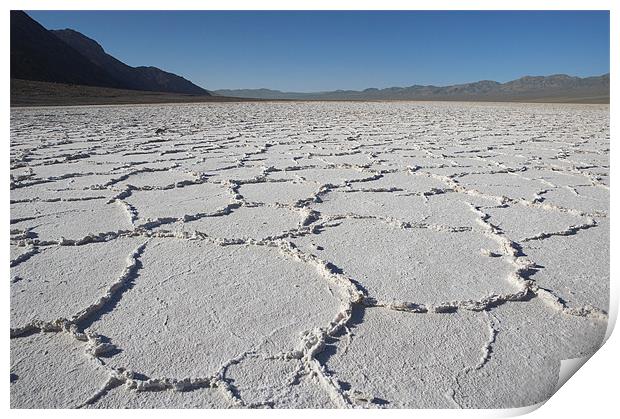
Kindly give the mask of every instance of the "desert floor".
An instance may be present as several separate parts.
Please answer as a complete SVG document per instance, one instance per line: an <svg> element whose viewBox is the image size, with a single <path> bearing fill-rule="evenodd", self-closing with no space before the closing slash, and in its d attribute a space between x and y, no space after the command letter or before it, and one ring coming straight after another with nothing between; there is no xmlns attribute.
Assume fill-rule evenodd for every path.
<svg viewBox="0 0 620 419"><path fill-rule="evenodd" d="M609 106L602 105L425 103L243 103L37 108L11 110L11 276L11 407L281 407L494 408L526 406L545 400L554 392L561 359L587 356L597 350L606 331L609 290Z"/></svg>

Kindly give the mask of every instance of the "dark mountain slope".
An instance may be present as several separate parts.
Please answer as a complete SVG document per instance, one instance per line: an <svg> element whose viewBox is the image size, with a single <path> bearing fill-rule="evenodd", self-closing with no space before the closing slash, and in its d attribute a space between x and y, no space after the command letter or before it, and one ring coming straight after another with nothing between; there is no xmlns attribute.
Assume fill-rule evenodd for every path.
<svg viewBox="0 0 620 419"><path fill-rule="evenodd" d="M94 40L76 31L69 29L49 31L53 34L80 53L120 82L128 89L193 94L209 94L206 90L175 74L164 71L155 67L132 67L107 54L101 46Z"/></svg>
<svg viewBox="0 0 620 419"><path fill-rule="evenodd" d="M10 16L11 22L11 53L10 72L11 78L86 85L118 88L124 86L103 69L97 66L73 48L52 34L22 11L12 11Z"/></svg>

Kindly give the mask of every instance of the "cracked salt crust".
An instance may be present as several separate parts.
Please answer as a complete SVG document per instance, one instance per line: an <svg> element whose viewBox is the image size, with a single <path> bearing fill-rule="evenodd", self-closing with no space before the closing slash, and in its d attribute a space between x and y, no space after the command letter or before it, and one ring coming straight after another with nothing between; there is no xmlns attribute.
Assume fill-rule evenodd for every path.
<svg viewBox="0 0 620 419"><path fill-rule="evenodd" d="M320 405L324 408L336 407L322 388L316 377L308 376L303 373L303 363L297 360L283 360L259 354L252 354L240 362L232 365L226 370L226 377L230 379L232 385L242 399L257 403L263 401L269 402L275 408L313 408Z"/></svg>
<svg viewBox="0 0 620 419"><path fill-rule="evenodd" d="M263 173L263 168L257 167L236 167L235 167L213 172L209 178L210 181L217 182L224 182L230 180L247 181L255 178L259 176Z"/></svg>
<svg viewBox="0 0 620 419"><path fill-rule="evenodd" d="M351 168L329 167L325 168L304 168L297 170L291 170L269 173L269 179L299 179L320 184L325 184L329 183L337 185L343 184L347 182L356 182L367 179L377 177L374 172Z"/></svg>
<svg viewBox="0 0 620 419"><path fill-rule="evenodd" d="M19 327L34 321L50 321L60 318L69 318L96 301L122 272L127 263L126 259L141 239L119 239L114 242L95 243L79 246L54 246L18 264L11 269L12 278L19 277L20 281L11 283L11 328Z"/></svg>
<svg viewBox="0 0 620 419"><path fill-rule="evenodd" d="M429 217L425 221L430 224L434 224L457 227L465 227L474 230L479 230L482 228L478 217L472 209L472 206L482 207L493 206L499 204L496 200L486 196L475 195L459 192L448 192L448 193L428 195L426 204L430 213Z"/></svg>
<svg viewBox="0 0 620 419"><path fill-rule="evenodd" d="M498 405L509 407L523 407L544 401L552 395L556 387L561 360L588 356L597 350L605 333L606 325L586 318L565 316L538 299L528 301L504 305L493 311L494 320L490 328L497 331L491 346L492 350L482 368L468 368L455 376L455 400L460 407L475 408L493 408ZM525 367L528 373L522 373ZM534 347L531 342L538 342Z"/></svg>
<svg viewBox="0 0 620 419"><path fill-rule="evenodd" d="M488 208L483 211L490 215L489 221L500 229L507 235L520 242L528 238L533 238L542 237L547 233L567 233L584 228L589 228L595 225L595 221L588 217L572 214L564 211L552 209L546 209L543 207L529 207L522 205L510 205L493 208ZM522 222L527 218L527 223Z"/></svg>
<svg viewBox="0 0 620 419"><path fill-rule="evenodd" d="M472 313L447 316L439 314L417 315L378 308L356 310L352 324L347 333L331 344L318 357L328 370L337 376L348 396L355 405L380 406L398 408L452 408L450 399L446 395L453 386L452 377L467 366L475 364L478 360L487 335L481 315Z"/></svg>
<svg viewBox="0 0 620 419"><path fill-rule="evenodd" d="M11 113L11 407L198 408L519 407L546 400L555 388L560 359L589 356L599 348L607 323L609 275L609 111L607 106L510 104L404 103L269 103L14 109Z"/></svg>
<svg viewBox="0 0 620 419"><path fill-rule="evenodd" d="M204 174L212 175L220 171L235 168L237 165L235 159L227 156L226 157L218 158L211 157L188 164L183 165L187 170L191 170L195 172L206 173Z"/></svg>
<svg viewBox="0 0 620 419"><path fill-rule="evenodd" d="M115 192L105 189L81 189L79 185L81 180L71 183L68 181L48 181L10 190L10 196L11 202L42 201L77 200L98 198L105 199L113 196ZM82 179L77 177L71 179ZM88 178L91 176L86 176L83 178Z"/></svg>
<svg viewBox="0 0 620 419"><path fill-rule="evenodd" d="M320 157L320 160L324 161L328 164L340 164L345 163L362 167L367 167L372 163L371 156L364 154L352 154L350 155L339 155Z"/></svg>
<svg viewBox="0 0 620 419"><path fill-rule="evenodd" d="M598 227L574 233L569 231L566 235L556 235L540 240L529 241L523 247L523 251L538 264L537 272L531 277L540 286L550 290L565 301L569 307L578 307L586 305L590 305L607 311L609 306L609 226L607 221ZM595 248L591 245L596 242Z"/></svg>
<svg viewBox="0 0 620 419"><path fill-rule="evenodd" d="M241 245L234 245L223 247L198 241L159 240L148 244L141 259L142 268L131 289L111 312L103 315L92 327L96 332L110 338L114 344L122 347L123 351L109 360L110 364L117 367L125 366L150 376L161 377L201 377L213 374L221 364L244 350L255 347L273 351L294 349L302 331L327 323L338 311L340 304L314 268L290 260L279 253L278 249L262 246L254 248ZM304 304L308 301L314 301L310 307ZM118 322L122 322L124 327L117 327Z"/></svg>
<svg viewBox="0 0 620 419"><path fill-rule="evenodd" d="M499 244L479 233L442 231L429 228L400 228L369 219L344 219L337 225L327 228L318 235L305 236L292 241L298 245L337 265L345 275L353 279L366 289L368 296L383 301L405 301L419 304L432 305L455 300L478 300L489 295L512 293L519 289L518 284L511 283L510 276L514 269L510 262L501 257ZM500 257L490 257L480 252L481 248L490 249Z"/></svg>
<svg viewBox="0 0 620 419"><path fill-rule="evenodd" d="M62 238L71 239L79 239L92 233L113 232L131 229L131 224L128 220L123 208L113 203L105 204L101 200L98 205L94 205L92 200L80 201L39 202L15 204L11 206L11 213L17 216L15 220L23 219L23 221L11 223L11 229L27 231L27 236L44 242L49 241L56 241Z"/></svg>
<svg viewBox="0 0 620 419"><path fill-rule="evenodd" d="M123 200L136 211L136 216L140 221L155 220L162 218L177 218L182 219L186 215L212 214L225 207L229 204L232 197L225 189L217 185L205 183L203 184L190 185L180 188L174 188L170 190L142 190L132 191L129 197Z"/></svg>
<svg viewBox="0 0 620 419"><path fill-rule="evenodd" d="M591 185L591 179L584 175L576 173L563 173L562 171L552 170L542 167L541 168L533 167L523 172L522 175L527 178L543 180L544 181L555 187L561 187L585 185Z"/></svg>
<svg viewBox="0 0 620 419"><path fill-rule="evenodd" d="M144 188L148 187L156 189L159 188L172 188L179 183L190 182L197 181L196 177L190 174L175 170L168 170L164 171L144 172L131 175L125 180L117 184L117 187L121 188L130 185L136 188Z"/></svg>
<svg viewBox="0 0 620 419"><path fill-rule="evenodd" d="M265 182L263 183L250 183L242 185L239 189L239 193L249 202L258 202L270 204L288 204L293 205L299 201L311 198L318 188L319 184L302 182Z"/></svg>
<svg viewBox="0 0 620 419"><path fill-rule="evenodd" d="M213 237L226 238L253 239L259 240L277 236L287 231L292 231L297 229L304 219L303 213L291 209L265 206L241 207L235 209L229 214L213 217L206 217L191 221L163 226L164 229L190 232L197 231Z"/></svg>
<svg viewBox="0 0 620 419"><path fill-rule="evenodd" d="M550 204L564 208L568 208L588 213L597 213L608 214L609 210L609 190L595 187L596 186L587 186L585 187L576 187L572 189L564 188L555 189L545 194L546 201Z"/></svg>
<svg viewBox="0 0 620 419"><path fill-rule="evenodd" d="M522 178L512 173L494 173L490 174L484 173L479 174L467 174L461 177L455 179L458 183L468 189L473 189L487 195L496 196L505 196L514 199L534 200L539 193L547 189L547 185L541 181L536 179L531 180Z"/></svg>
<svg viewBox="0 0 620 419"><path fill-rule="evenodd" d="M103 397L85 407L97 409L116 409L120 407L127 409L182 409L189 408L212 409L221 409L229 407L229 405L216 388L204 388L198 389L188 392L166 391L143 391L139 392L126 389L125 386L119 386L112 389Z"/></svg>
<svg viewBox="0 0 620 419"><path fill-rule="evenodd" d="M345 190L340 190L332 191L326 194L321 198L321 202L312 204L311 209L319 211L326 216L333 216L350 214L364 216L372 216L397 219L407 222L414 222L423 220L431 215L431 211L425 204L425 199L421 196L401 195L396 193L386 192L377 192L349 191Z"/></svg>
<svg viewBox="0 0 620 419"><path fill-rule="evenodd" d="M419 194L427 193L438 190L445 190L446 184L437 179L425 176L417 176L407 172L400 172L386 173L378 179L360 183L359 185L353 185L353 187L362 190L369 190L371 191L379 189L390 190L388 189L398 190L405 192Z"/></svg>
<svg viewBox="0 0 620 419"><path fill-rule="evenodd" d="M53 333L39 333L11 341L11 376L10 399L11 408L61 408L78 407L108 379L108 372L95 361L84 356L84 344L76 341L68 335Z"/></svg>

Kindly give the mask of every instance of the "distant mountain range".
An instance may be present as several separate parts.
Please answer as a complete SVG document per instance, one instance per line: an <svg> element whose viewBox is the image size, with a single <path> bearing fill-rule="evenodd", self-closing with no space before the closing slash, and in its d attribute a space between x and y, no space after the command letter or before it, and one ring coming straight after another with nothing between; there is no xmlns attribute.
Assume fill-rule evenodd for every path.
<svg viewBox="0 0 620 419"><path fill-rule="evenodd" d="M504 83L486 80L470 83L446 86L431 86L415 85L407 87L393 87L381 89L369 88L361 91L349 90L341 90L311 93L283 92L278 90L260 89L215 90L211 93L229 97L240 97L264 99L317 100L462 100L485 101L522 101L547 99L551 101L572 101L577 102L590 101L604 103L609 103L610 79L609 73L599 76L583 78L560 74L548 76L528 76Z"/></svg>
<svg viewBox="0 0 620 419"><path fill-rule="evenodd" d="M488 80L448 86L431 86L415 85L407 87L371 88L359 91L343 90L310 93L288 92L266 89L217 90L210 92L175 74L153 67L132 67L107 54L97 42L72 29L48 30L21 11L11 11L11 103L34 104L55 104L55 96L59 97L58 103L70 103L72 96L80 103L99 103L97 92L105 95L107 104L116 95L120 104L134 101L167 100L161 95L135 95L128 91L160 92L177 95L169 97L171 101L204 101L200 97L212 96L216 100L227 100L233 98L272 100L420 100L558 102L593 103L609 103L610 89L610 74L583 78L561 74L548 76L528 76L504 83ZM100 87L108 90L86 89L76 89L69 85ZM33 84L35 82L50 82L55 85ZM115 93L108 89L122 89Z"/></svg>
<svg viewBox="0 0 620 419"><path fill-rule="evenodd" d="M97 42L76 31L70 29L49 31L22 11L11 11L11 79L18 79L123 89L201 95L209 95L209 92L178 75L164 71L155 67L132 67L107 54Z"/></svg>

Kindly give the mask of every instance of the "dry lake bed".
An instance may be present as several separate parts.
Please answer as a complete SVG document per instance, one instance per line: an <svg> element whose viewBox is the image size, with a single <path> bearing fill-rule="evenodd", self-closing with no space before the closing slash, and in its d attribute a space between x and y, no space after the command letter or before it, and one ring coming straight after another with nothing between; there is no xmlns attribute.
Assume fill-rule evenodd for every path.
<svg viewBox="0 0 620 419"><path fill-rule="evenodd" d="M609 106L603 105L430 103L339 103L264 103L32 108L11 109L10 317L11 337L11 406L17 408L309 407L448 408L505 408L526 406L548 399L556 387L561 359L584 357L598 350L606 330L609 294Z"/></svg>

